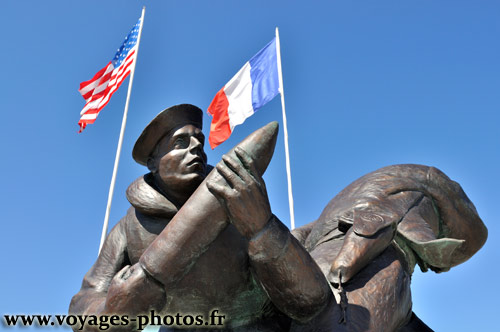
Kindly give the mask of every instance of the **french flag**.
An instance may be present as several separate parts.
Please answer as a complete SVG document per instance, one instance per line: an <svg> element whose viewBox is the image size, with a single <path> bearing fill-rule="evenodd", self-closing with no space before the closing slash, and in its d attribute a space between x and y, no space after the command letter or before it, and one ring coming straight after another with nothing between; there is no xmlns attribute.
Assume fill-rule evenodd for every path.
<svg viewBox="0 0 500 332"><path fill-rule="evenodd" d="M227 139L231 134L235 126L243 123L245 119L252 115L260 108L273 99L279 92L278 64L277 60L276 37L246 63L237 73L215 96L208 109L208 113L213 117L210 130L209 139L210 146L213 149Z"/></svg>

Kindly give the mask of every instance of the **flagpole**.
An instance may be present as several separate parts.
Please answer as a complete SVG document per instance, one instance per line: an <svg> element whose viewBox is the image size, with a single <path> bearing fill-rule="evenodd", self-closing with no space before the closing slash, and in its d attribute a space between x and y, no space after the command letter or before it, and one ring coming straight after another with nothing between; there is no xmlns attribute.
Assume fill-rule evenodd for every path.
<svg viewBox="0 0 500 332"><path fill-rule="evenodd" d="M284 90L283 83L282 72L281 59L280 44L278 27L276 27L276 41L277 59L278 67L279 89L281 97L282 112L283 116L284 138L285 149L286 163L287 179L288 183L288 190L289 204L291 223L291 227L292 231L295 227L294 208L292 190L291 176L290 163L288 141L288 137L287 122L285 108Z"/></svg>
<svg viewBox="0 0 500 332"><path fill-rule="evenodd" d="M120 133L114 165L111 182L108 195L108 200L105 215L101 236L99 248L99 254L101 250L105 239L107 234L109 219L110 210L113 196L116 179L117 172L121 151L126 124L130 98L137 60L142 30L144 19L145 9L145 5L142 10L141 19L141 24L140 24L137 42L136 58L132 66L130 76L127 95L122 122Z"/></svg>

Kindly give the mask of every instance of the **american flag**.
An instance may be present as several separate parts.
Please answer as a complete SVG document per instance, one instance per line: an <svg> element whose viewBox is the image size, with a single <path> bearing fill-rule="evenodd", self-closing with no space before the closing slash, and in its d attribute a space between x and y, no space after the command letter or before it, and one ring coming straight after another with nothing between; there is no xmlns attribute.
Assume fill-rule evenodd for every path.
<svg viewBox="0 0 500 332"><path fill-rule="evenodd" d="M85 129L86 125L94 123L100 111L106 106L114 92L119 88L121 84L130 73L137 56L137 46L139 32L141 23L141 19L139 19L125 39L123 43L117 51L113 59L103 68L95 74L93 78L87 81L80 83L80 87L79 91L86 101L86 104L80 113L81 117L78 123L80 127L80 133Z"/></svg>

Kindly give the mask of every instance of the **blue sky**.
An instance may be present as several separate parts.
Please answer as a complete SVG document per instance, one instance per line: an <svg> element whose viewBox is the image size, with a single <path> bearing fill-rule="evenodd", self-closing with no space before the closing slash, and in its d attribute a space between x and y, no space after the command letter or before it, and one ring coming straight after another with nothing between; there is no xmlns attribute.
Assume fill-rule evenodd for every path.
<svg viewBox="0 0 500 332"><path fill-rule="evenodd" d="M0 275L0 314L66 314L71 297L79 290L82 278L96 258L126 93L127 80L95 122L77 135L79 113L85 102L77 92L79 83L90 78L111 59L146 4L146 14L110 221L114 226L129 206L123 193L131 182L147 170L131 159L132 146L146 124L161 110L177 103L193 103L205 111L217 91L261 48L273 38L276 25L280 31L296 219L298 226L316 219L330 199L353 180L373 170L390 164L413 163L436 166L463 186L489 230L489 239L483 248L466 263L442 274L415 272L412 283L414 312L436 331L488 331L497 325L499 288L497 278L500 255L499 203L500 137L499 133L500 85L500 4L496 1L282 1L257 0L250 2L222 0L206 1L16 1L8 0L0 2L0 16L4 25L0 90L0 129L2 160L0 164L3 238L0 247L4 260ZM273 160L265 176L273 212L288 224L289 218L282 129ZM277 97L236 129L230 140L207 154L210 164L219 162L221 155L254 130L271 121L281 121L281 102ZM205 114L205 136L211 119Z"/></svg>

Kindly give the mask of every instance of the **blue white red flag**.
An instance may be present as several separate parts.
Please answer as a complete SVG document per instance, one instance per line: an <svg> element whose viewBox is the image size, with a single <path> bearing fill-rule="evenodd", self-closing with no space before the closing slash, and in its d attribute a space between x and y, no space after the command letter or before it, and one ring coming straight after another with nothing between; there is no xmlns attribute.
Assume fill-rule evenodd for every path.
<svg viewBox="0 0 500 332"><path fill-rule="evenodd" d="M78 123L80 126L80 133L85 129L86 125L94 123L100 111L106 106L114 92L119 88L121 84L130 73L137 56L138 40L138 36L140 29L141 19L139 19L125 39L123 43L117 51L113 59L103 68L95 74L93 78L87 81L80 83L80 87L79 91L86 101L86 104L80 113L81 117Z"/></svg>
<svg viewBox="0 0 500 332"><path fill-rule="evenodd" d="M245 119L254 114L257 110L275 97L279 92L278 66L276 44L276 37L246 63L237 73L215 96L208 109L208 113L213 116L209 137L209 142L212 149L226 140L231 134L235 126L243 123Z"/></svg>

